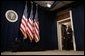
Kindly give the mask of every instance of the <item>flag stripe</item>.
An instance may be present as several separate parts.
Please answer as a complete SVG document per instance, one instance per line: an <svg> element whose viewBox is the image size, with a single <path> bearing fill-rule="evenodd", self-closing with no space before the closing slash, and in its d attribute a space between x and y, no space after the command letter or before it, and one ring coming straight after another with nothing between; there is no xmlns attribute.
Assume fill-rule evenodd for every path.
<svg viewBox="0 0 85 56"><path fill-rule="evenodd" d="M39 40L38 36L35 34L35 41L38 42Z"/></svg>
<svg viewBox="0 0 85 56"><path fill-rule="evenodd" d="M24 31L24 33L26 29L25 29L24 25L21 24L21 27Z"/></svg>
<svg viewBox="0 0 85 56"><path fill-rule="evenodd" d="M33 21L30 17L29 20L30 24L33 24Z"/></svg>
<svg viewBox="0 0 85 56"><path fill-rule="evenodd" d="M27 30L32 34L32 31L34 30L30 30L32 29L28 26Z"/></svg>
<svg viewBox="0 0 85 56"><path fill-rule="evenodd" d="M26 26L24 22L22 21L21 27L25 28Z"/></svg>
<svg viewBox="0 0 85 56"><path fill-rule="evenodd" d="M31 36L32 37L33 37L32 32L28 26L27 30L28 28L27 32L29 32Z"/></svg>
<svg viewBox="0 0 85 56"><path fill-rule="evenodd" d="M35 41L38 42L39 40L37 35L35 33Z"/></svg>
<svg viewBox="0 0 85 56"><path fill-rule="evenodd" d="M31 31L34 30L32 29L33 25L34 24L30 24L30 21L27 22L27 27L29 27Z"/></svg>
<svg viewBox="0 0 85 56"><path fill-rule="evenodd" d="M28 20L27 25L27 32L29 32L31 38L32 37L33 39L33 35L32 30L33 32L32 26L34 24L31 25ZM30 19L29 18L29 20L30 20Z"/></svg>
<svg viewBox="0 0 85 56"><path fill-rule="evenodd" d="M25 37L26 31L26 30L22 24L21 23L21 28L20 29L22 32Z"/></svg>
<svg viewBox="0 0 85 56"><path fill-rule="evenodd" d="M27 37L26 33L24 32L22 28L20 28L20 29L24 36L24 39L28 38Z"/></svg>
<svg viewBox="0 0 85 56"><path fill-rule="evenodd" d="M28 35L30 40L32 40L33 39L30 34L28 30L27 35Z"/></svg>
<svg viewBox="0 0 85 56"><path fill-rule="evenodd" d="M37 35L36 31L35 33L35 39L38 39L39 35Z"/></svg>
<svg viewBox="0 0 85 56"><path fill-rule="evenodd" d="M27 21L24 17L22 21L24 24L25 26L27 22Z"/></svg>
<svg viewBox="0 0 85 56"><path fill-rule="evenodd" d="M20 29L23 33L24 35L25 33L25 32L21 27Z"/></svg>
<svg viewBox="0 0 85 56"><path fill-rule="evenodd" d="M32 38L33 40L33 36L31 30L29 28L28 26L27 30L28 28L27 33L30 33L28 34L29 38Z"/></svg>
<svg viewBox="0 0 85 56"><path fill-rule="evenodd" d="M35 28L35 32L38 36L39 35L38 31L40 31Z"/></svg>
<svg viewBox="0 0 85 56"><path fill-rule="evenodd" d="M38 24L35 22L35 27L39 30Z"/></svg>

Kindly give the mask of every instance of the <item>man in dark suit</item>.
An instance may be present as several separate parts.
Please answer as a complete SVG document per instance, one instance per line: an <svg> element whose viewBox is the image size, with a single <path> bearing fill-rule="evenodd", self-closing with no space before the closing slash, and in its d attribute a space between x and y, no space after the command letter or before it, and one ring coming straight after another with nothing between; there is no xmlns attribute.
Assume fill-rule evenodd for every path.
<svg viewBox="0 0 85 56"><path fill-rule="evenodd" d="M68 25L67 30L67 42L68 48L66 48L70 50L73 49L73 45L72 34L73 36L71 26Z"/></svg>
<svg viewBox="0 0 85 56"><path fill-rule="evenodd" d="M62 30L61 28L62 32L62 41L63 49L66 49L67 47L67 36L66 29L66 25L62 24Z"/></svg>
<svg viewBox="0 0 85 56"><path fill-rule="evenodd" d="M72 30L70 25L63 25L62 23L62 32L63 40L62 41L63 45L63 49L67 50L71 50L73 48L72 37Z"/></svg>

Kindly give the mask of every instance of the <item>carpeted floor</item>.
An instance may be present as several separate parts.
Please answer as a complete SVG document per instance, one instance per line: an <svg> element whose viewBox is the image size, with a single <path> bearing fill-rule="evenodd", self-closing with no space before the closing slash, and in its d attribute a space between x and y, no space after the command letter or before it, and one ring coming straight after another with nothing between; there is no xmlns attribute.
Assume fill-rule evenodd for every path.
<svg viewBox="0 0 85 56"><path fill-rule="evenodd" d="M62 50L64 51L54 50L49 50L47 51L39 51L35 52L37 51L29 52L1 52L1 55L84 55L84 51L77 51L69 50L71 51Z"/></svg>

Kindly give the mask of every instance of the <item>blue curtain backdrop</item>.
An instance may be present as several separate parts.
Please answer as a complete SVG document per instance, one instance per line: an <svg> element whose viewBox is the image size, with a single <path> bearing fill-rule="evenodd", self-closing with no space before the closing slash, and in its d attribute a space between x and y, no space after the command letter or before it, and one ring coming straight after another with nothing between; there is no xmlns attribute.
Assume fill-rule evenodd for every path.
<svg viewBox="0 0 85 56"><path fill-rule="evenodd" d="M23 14L24 6L24 2L16 1L18 2L12 1L2 1L1 5L1 9L0 7L1 11L0 15L1 14L0 18L1 16L0 21L0 29L1 31L0 32L1 36L0 34L1 44L1 51L6 50L11 50L15 48L15 39L18 38L19 38L19 28L20 20L22 16L21 15ZM7 21L6 16L5 18L5 14L7 10L13 10L17 12L18 16L18 21L13 23Z"/></svg>
<svg viewBox="0 0 85 56"><path fill-rule="evenodd" d="M39 7L38 13L39 15L40 31L40 42L38 43L32 42L34 43L30 43L29 39L23 40L22 34L21 34L19 29L20 27L19 28L21 20L23 14L25 3L25 1L2 1L1 3L1 7L0 10L1 8L0 18L1 16L0 21L0 36L1 42L0 47L1 45L0 49L1 47L1 51L24 51L39 50L44 50L53 49L57 49L58 47L56 31L56 20L54 19L55 17L55 13L50 12L46 10L40 6ZM12 23L8 21L7 20L5 16L5 14L7 10L13 10L17 12L18 16L18 21L13 23ZM29 13L30 8L30 2L28 2L28 15L30 12ZM34 12L35 14L35 9L36 7L34 7ZM16 40L17 37L17 42ZM35 6L35 2L34 5Z"/></svg>
<svg viewBox="0 0 85 56"><path fill-rule="evenodd" d="M77 5L72 7L72 14L73 18L74 30L76 42L76 46L77 50L84 50L84 3L78 3Z"/></svg>

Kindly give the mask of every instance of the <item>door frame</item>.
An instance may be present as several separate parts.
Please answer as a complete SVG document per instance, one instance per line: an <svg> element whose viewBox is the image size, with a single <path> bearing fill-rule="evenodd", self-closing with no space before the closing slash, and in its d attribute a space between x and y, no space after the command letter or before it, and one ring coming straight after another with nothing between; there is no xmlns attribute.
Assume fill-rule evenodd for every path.
<svg viewBox="0 0 85 56"><path fill-rule="evenodd" d="M62 20L57 21L57 29L58 41L58 49L62 51L62 41L61 36L62 38L61 33L61 22L67 20L69 20L70 18L71 22L71 25L73 33L73 39L72 37L73 41L73 50L76 51L76 45L74 32L73 22L72 17L72 11L70 10L69 9L70 17L67 18Z"/></svg>

